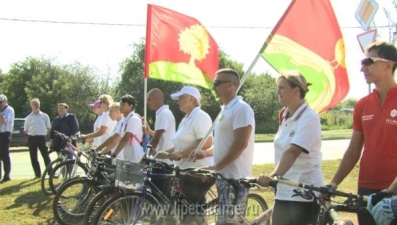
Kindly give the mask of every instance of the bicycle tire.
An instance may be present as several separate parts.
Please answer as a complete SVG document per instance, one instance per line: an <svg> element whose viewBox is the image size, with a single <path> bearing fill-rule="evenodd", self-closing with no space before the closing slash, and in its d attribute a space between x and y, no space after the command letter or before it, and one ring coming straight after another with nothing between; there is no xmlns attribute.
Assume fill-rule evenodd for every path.
<svg viewBox="0 0 397 225"><path fill-rule="evenodd" d="M41 188L42 192L46 195L52 195L53 193L49 183L49 176L50 176L49 172L50 168L53 168L55 164L57 164L63 162L64 160L64 159L60 157L56 159L49 164L44 171L43 175L42 175L40 183L41 183ZM46 178L47 174L48 176L48 181ZM48 188L45 186L48 185Z"/></svg>
<svg viewBox="0 0 397 225"><path fill-rule="evenodd" d="M103 224L135 224L139 220L142 222L138 224L159 224L158 215L156 208L157 204L155 199L149 198L143 198L141 193L137 192L131 192L129 193L120 193L114 196L107 201L98 209L97 213L94 218L94 224L98 225ZM119 206L124 206L128 207L132 202L133 206L131 209L135 209L131 212L134 215L126 216L125 215L124 207ZM121 220L127 219L128 221L114 221L119 218ZM147 223L141 223L143 222L149 222ZM146 218L145 216L149 216Z"/></svg>
<svg viewBox="0 0 397 225"><path fill-rule="evenodd" d="M102 205L113 196L117 193L115 192L116 188L115 187L111 187L109 186L97 193L91 201L87 208L86 213L83 220L83 224L85 225L89 225L94 224L94 219L97 212L101 205Z"/></svg>
<svg viewBox="0 0 397 225"><path fill-rule="evenodd" d="M53 168L48 180L49 184L50 187L53 194L56 194L57 190L69 179L72 177L69 177L66 167L67 169L69 166L70 165L74 165L75 163L75 159L70 159L68 160L67 160L58 164L58 165ZM89 170L85 164L79 161L77 161L77 167L82 169L84 172L84 174L87 174ZM59 183L54 182L55 175L59 172L61 174L59 175L63 177L62 178Z"/></svg>
<svg viewBox="0 0 397 225"><path fill-rule="evenodd" d="M250 222L251 225L257 217L268 209L269 209L268 205L266 201L263 197L258 194L254 193L249 193L247 197L247 206L246 210L245 219ZM254 223L257 225L270 225L270 219L266 220L259 223ZM253 202L257 202L254 205ZM250 217L255 216L252 218Z"/></svg>
<svg viewBox="0 0 397 225"><path fill-rule="evenodd" d="M92 180L84 177L80 177L69 180L63 185L59 189L54 198L53 205L53 211L54 217L60 224L65 225L83 225L82 221L84 216L86 212L86 209L93 198L96 194L100 191L96 183L94 184ZM73 194L69 196L69 192L72 192Z"/></svg>

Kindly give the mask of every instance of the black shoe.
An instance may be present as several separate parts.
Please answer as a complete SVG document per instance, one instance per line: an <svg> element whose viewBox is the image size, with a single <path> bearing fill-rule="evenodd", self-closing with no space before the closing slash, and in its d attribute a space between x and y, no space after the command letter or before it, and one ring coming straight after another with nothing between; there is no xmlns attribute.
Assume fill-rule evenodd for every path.
<svg viewBox="0 0 397 225"><path fill-rule="evenodd" d="M0 182L3 183L7 182L11 180L9 177L4 177Z"/></svg>

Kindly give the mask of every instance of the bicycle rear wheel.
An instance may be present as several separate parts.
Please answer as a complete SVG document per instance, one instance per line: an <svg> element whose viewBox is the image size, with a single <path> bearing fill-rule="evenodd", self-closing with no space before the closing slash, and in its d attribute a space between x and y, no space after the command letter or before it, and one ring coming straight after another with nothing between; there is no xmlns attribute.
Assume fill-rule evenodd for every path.
<svg viewBox="0 0 397 225"><path fill-rule="evenodd" d="M121 193L114 196L110 199L104 203L104 205L99 208L96 214L94 220L94 224L100 225L117 224L121 225L138 224L158 224L158 213L156 209L156 204L143 197L141 193L135 193Z"/></svg>
<svg viewBox="0 0 397 225"><path fill-rule="evenodd" d="M50 173L48 172L57 165L65 160L66 159L62 158L64 156L60 156L60 157L56 159L49 164L44 171L44 172L41 178L41 188L42 192L46 195L52 195L53 193L50 186L49 181ZM47 176L48 174L48 178L46 178Z"/></svg>

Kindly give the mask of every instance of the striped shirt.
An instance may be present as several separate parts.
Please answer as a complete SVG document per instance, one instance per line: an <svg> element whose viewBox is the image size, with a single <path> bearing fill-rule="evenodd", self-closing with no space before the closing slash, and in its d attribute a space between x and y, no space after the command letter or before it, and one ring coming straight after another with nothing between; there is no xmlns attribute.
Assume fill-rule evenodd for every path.
<svg viewBox="0 0 397 225"><path fill-rule="evenodd" d="M30 136L46 135L48 131L51 127L51 125L49 117L46 113L39 111L39 113L35 114L33 112L30 114L25 118L24 129Z"/></svg>

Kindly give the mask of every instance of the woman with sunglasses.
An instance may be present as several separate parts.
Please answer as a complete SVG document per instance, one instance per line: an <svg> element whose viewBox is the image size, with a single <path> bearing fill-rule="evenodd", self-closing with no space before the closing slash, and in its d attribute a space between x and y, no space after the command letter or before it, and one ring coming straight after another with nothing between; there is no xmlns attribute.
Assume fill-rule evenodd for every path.
<svg viewBox="0 0 397 225"><path fill-rule="evenodd" d="M296 71L285 71L277 80L277 93L281 104L286 107L280 111L280 125L274 141L275 153L275 161L276 167L270 176L261 175L258 180L259 185L267 187L274 176L279 176L299 182L304 183L308 183L318 186L323 185L323 175L321 167L322 154L321 151L321 126L318 114L308 106L304 99L309 90L308 87L310 85L300 73ZM294 187L278 183L277 187L275 203L273 209L273 216L272 221L274 225L315 224L319 209L317 202L312 199L305 199L299 196L294 196Z"/></svg>
<svg viewBox="0 0 397 225"><path fill-rule="evenodd" d="M345 153L338 169L330 184L335 189L351 171L360 159L358 182L358 195L369 195L387 189L397 175L397 86L393 76L397 66L397 49L393 44L386 42L376 42L369 45L365 51L365 57L361 62L361 69L367 84L375 84L375 89L370 94L359 100L356 104L353 115L353 131L350 143ZM363 224L368 221L368 213L363 212L358 215L359 224Z"/></svg>
<svg viewBox="0 0 397 225"><path fill-rule="evenodd" d="M88 139L97 138L95 143L94 144L96 147L103 143L107 138L109 138L117 122L111 119L109 113L110 105L114 104L113 98L109 95L101 95L99 98L99 105L100 111L102 111L103 112L101 116L100 125L99 129L98 129L92 133L88 134L84 134L80 136L84 139Z"/></svg>

